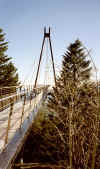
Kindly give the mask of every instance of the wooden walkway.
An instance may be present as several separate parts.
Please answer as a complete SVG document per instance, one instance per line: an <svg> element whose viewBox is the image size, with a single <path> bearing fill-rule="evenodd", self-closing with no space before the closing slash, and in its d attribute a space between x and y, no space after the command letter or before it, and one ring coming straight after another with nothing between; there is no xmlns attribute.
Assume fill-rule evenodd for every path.
<svg viewBox="0 0 100 169"><path fill-rule="evenodd" d="M23 122L21 126L21 128L19 128L20 118L21 111L20 108L21 103L17 103L14 109L18 111L14 111L14 116L11 118L13 119L12 122L9 133L8 132L9 136L8 143L5 148L2 148L1 146L0 161L0 169L8 169L12 168L13 163L15 159L22 147L28 135L31 128L32 124L34 121L35 117L37 114L39 108L42 102L44 101L43 92L42 92L39 94L32 100L31 106L30 108L30 103L28 100L27 103L25 106L24 113ZM0 119L1 120L0 122L2 122L2 119L5 119L4 123L1 123L0 126L0 142L2 139L2 143L4 141L6 130L8 117L7 113L9 109L9 108L5 110L4 110Z"/></svg>

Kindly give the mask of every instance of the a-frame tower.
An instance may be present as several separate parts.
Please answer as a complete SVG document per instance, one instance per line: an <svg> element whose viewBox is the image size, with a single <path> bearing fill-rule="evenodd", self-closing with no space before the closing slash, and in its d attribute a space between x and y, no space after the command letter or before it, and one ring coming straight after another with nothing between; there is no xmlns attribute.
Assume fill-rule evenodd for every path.
<svg viewBox="0 0 100 169"><path fill-rule="evenodd" d="M37 82L40 68L40 66L42 58L43 50L46 38L47 39L49 40L49 44L51 56L52 64L54 77L55 85L56 87L56 80L55 67L54 62L53 53L51 41L50 33L50 28L49 26L49 30L47 33L46 30L46 26L44 29L44 35L43 39L42 46L39 59L38 67L37 71L36 76L34 87L35 89L37 85Z"/></svg>

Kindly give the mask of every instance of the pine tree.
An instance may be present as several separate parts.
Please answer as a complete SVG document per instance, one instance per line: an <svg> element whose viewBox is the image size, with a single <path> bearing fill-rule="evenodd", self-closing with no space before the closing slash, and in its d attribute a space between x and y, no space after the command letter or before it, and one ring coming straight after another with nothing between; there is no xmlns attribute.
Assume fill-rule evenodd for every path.
<svg viewBox="0 0 100 169"><path fill-rule="evenodd" d="M68 48L68 49L63 56L63 61L62 65L61 78L60 76L61 81L65 84L62 85L65 85L69 83L69 81L76 86L76 85L80 86L79 85L85 81L85 82L89 80L91 73L91 67L89 66L91 61L87 60L87 56L84 51L84 47L83 49L82 44L79 40L76 40L72 45L71 43L69 47Z"/></svg>
<svg viewBox="0 0 100 169"><path fill-rule="evenodd" d="M15 86L19 84L18 81L18 75L17 70L14 65L11 61L11 57L8 57L6 54L6 52L8 48L8 42L5 41L5 34L4 34L2 29L0 29L0 87L11 86Z"/></svg>
<svg viewBox="0 0 100 169"><path fill-rule="evenodd" d="M64 55L63 54L62 69L60 75L57 80L57 88L55 87L53 88L54 92L52 93L52 97L50 97L48 106L49 106L54 109L56 109L56 112L60 110L60 113L62 109L64 112L65 108L63 107L69 107L69 104L71 99L70 95L71 97L79 87L82 86L83 83L88 83L90 79L91 72L90 61L85 59L87 58L87 56L84 52L84 48L82 47L82 43L78 40L77 40L72 44L70 44L70 45ZM57 103L59 102L59 104L57 107ZM58 107L59 105L59 109Z"/></svg>
<svg viewBox="0 0 100 169"><path fill-rule="evenodd" d="M69 146L69 165L71 169L73 168L82 169L88 168L90 164L89 162L92 157L92 153L94 138L93 134L95 133L95 128L96 124L95 123L96 119L95 116L97 112L96 99L95 101L96 95L95 84L90 81L91 73L90 61L88 59L87 61L87 56L84 51L82 44L78 39L74 43L70 44L70 45L67 50L63 56L62 68L61 73L57 80L57 86L53 88L53 92L52 92L50 97L49 98L48 106L51 112L58 114L57 115L65 125L64 126L61 130L62 133L65 137ZM91 133L90 135L89 137L89 133ZM66 132L65 130L66 127Z"/></svg>

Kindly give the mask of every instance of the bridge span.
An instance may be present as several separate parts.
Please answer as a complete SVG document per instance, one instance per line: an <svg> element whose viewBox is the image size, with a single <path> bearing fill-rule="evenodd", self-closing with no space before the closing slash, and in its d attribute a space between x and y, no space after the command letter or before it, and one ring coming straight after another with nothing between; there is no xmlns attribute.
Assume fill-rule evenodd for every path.
<svg viewBox="0 0 100 169"><path fill-rule="evenodd" d="M39 87L41 88L37 88L29 90L25 90L17 94L15 94L11 96L0 99L0 169L8 169L12 168L13 164L15 159L22 147L28 135L31 128L32 124L34 121L35 117L37 114L39 108L44 101L46 97L47 89L47 87Z"/></svg>
<svg viewBox="0 0 100 169"><path fill-rule="evenodd" d="M11 169L13 165L13 163L15 159L23 145L28 135L30 129L40 106L42 102L46 99L47 92L49 87L54 85L55 83L55 86L57 86L55 68L53 55L53 51L51 41L51 30L49 26L49 30L50 31L46 32L46 28L44 28L44 34L43 38L41 51L40 54L39 61L36 73L36 76L33 89L30 86L26 89L22 86L16 88L14 86L12 90L6 90L11 92L9 97L9 92L8 94L7 92L5 97L4 94L5 88L3 91L0 87L0 169ZM45 78L45 86L39 87L37 88L38 81L39 73L41 74L40 67L45 44L47 41L47 49L50 48L50 54L52 67L52 71L47 71L48 69L46 71L44 76ZM47 72L49 75L49 77L53 70L54 81L53 85L52 80L50 85L50 83L48 83ZM48 59L48 54L47 52L47 57L46 62ZM47 69L48 67L48 63L46 63ZM2 96L4 97L2 99L1 95Z"/></svg>

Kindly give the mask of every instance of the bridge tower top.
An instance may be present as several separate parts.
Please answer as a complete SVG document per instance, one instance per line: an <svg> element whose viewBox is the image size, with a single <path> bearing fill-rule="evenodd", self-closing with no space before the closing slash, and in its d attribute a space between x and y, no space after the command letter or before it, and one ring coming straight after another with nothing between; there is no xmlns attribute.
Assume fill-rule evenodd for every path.
<svg viewBox="0 0 100 169"><path fill-rule="evenodd" d="M51 30L49 26L49 30L47 33L46 28L45 26L44 28L44 35L43 39L42 46L41 50L40 55L38 66L37 73L36 72L36 77L35 81L34 88L36 88L38 78L40 67L42 57L44 45L45 44L45 40L48 39L49 40L49 44L51 56L53 71L53 72L55 84L56 86L56 76L55 69L54 60L52 47L50 34L51 32Z"/></svg>
<svg viewBox="0 0 100 169"><path fill-rule="evenodd" d="M48 34L46 31L46 27L44 27L44 37L46 38L50 38L50 26L49 29Z"/></svg>

